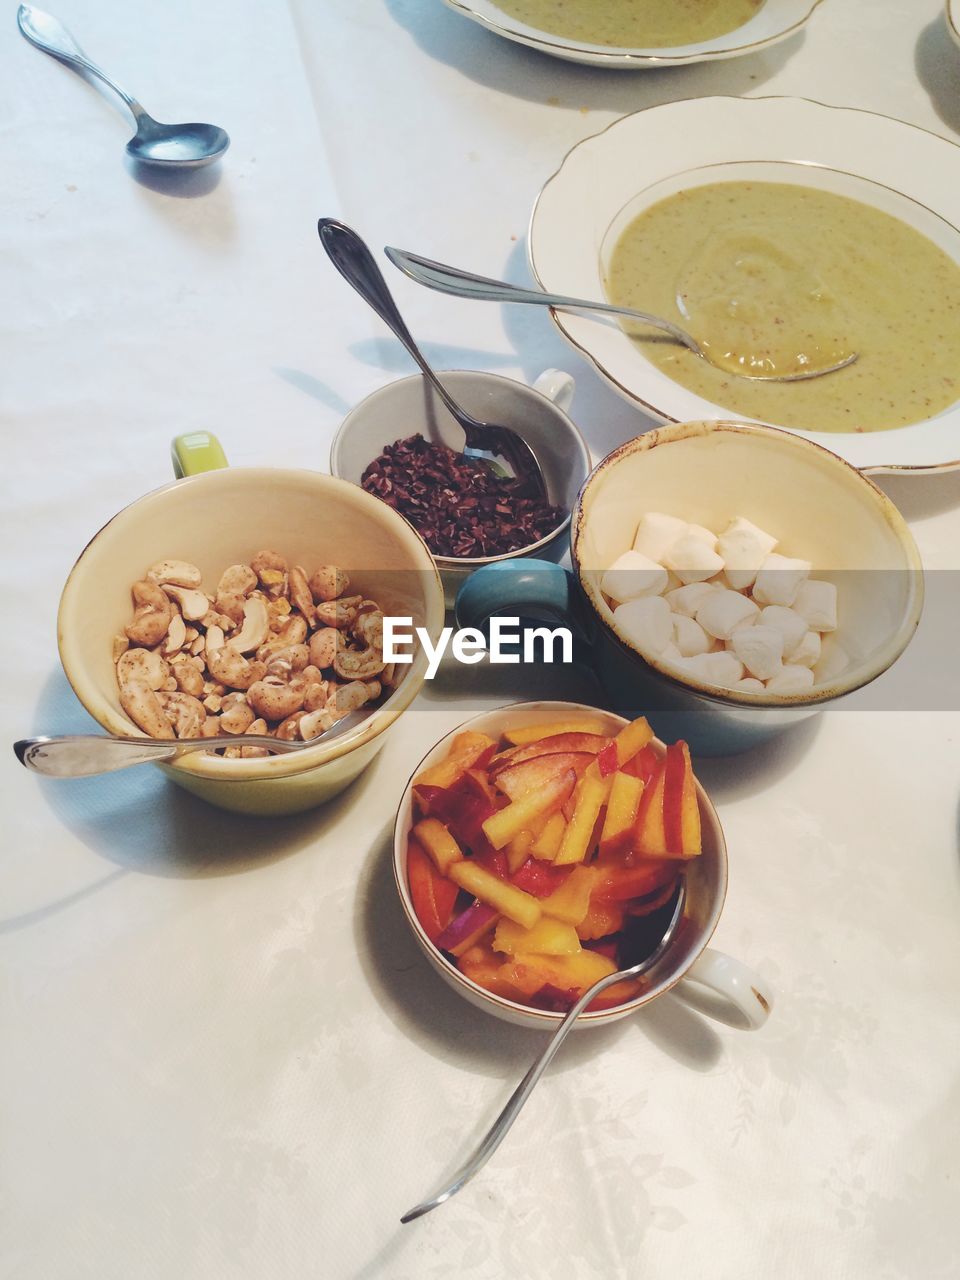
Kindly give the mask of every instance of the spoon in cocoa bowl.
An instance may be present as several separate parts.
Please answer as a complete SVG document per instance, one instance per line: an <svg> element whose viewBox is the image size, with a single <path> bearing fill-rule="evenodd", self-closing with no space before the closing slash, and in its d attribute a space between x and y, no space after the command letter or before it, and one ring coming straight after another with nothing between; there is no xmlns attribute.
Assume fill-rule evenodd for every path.
<svg viewBox="0 0 960 1280"><path fill-rule="evenodd" d="M334 266L390 328L434 388L451 415L464 431L466 442L464 456L486 462L497 475L515 478L518 482L517 495L547 498L546 488L541 468L534 452L518 433L505 426L479 420L467 412L449 393L426 360L406 326L379 268L368 246L352 228L334 219L320 218L317 229L323 247Z"/></svg>

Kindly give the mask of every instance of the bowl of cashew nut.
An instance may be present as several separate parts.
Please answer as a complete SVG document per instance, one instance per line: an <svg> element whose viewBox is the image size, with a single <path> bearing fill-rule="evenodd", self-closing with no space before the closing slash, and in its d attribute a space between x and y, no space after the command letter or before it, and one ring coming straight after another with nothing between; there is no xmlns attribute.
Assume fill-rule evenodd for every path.
<svg viewBox="0 0 960 1280"><path fill-rule="evenodd" d="M389 507L346 481L311 471L224 467L179 479L127 506L96 534L76 562L62 594L57 637L66 676L86 710L111 734L143 734L154 739L210 738L210 751L190 753L161 767L174 782L219 807L252 814L294 813L322 804L349 785L384 744L384 734L420 692L427 662L419 652L408 665L384 663L383 615L407 616L435 638L443 624L443 593L435 563L418 533ZM295 753L275 754L257 746L231 746L231 738L241 734L309 741L361 706L371 713L352 729Z"/></svg>

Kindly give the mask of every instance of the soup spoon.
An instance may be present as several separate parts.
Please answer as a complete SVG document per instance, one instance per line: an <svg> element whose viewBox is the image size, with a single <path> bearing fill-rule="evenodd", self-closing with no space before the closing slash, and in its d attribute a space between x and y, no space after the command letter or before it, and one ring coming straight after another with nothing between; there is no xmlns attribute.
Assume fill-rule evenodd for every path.
<svg viewBox="0 0 960 1280"><path fill-rule="evenodd" d="M262 747L273 753L297 752L315 746L318 742L337 736L372 715L372 709L361 708L343 717L328 729L308 740L290 741L264 735L245 734L213 738L162 740L136 736L90 735L42 736L21 739L13 744L18 760L28 769L51 777L70 778L93 776L143 763L171 762L186 754L199 751L213 752L227 747L242 746Z"/></svg>
<svg viewBox="0 0 960 1280"><path fill-rule="evenodd" d="M448 392L422 354L405 324L380 270L368 246L353 229L332 218L320 218L317 230L324 249L339 272L390 328L417 364L463 431L466 439L465 456L485 461L502 474L517 477L527 491L542 498L546 497L546 487L538 460L530 447L518 434L507 427L479 420L470 415Z"/></svg>
<svg viewBox="0 0 960 1280"><path fill-rule="evenodd" d="M786 374L748 374L716 365L707 352L692 335L671 321L648 313L607 303L593 302L521 287L481 276L392 247L386 247L385 253L389 260L412 280L438 291L470 299L531 304L570 309L590 310L635 319L665 332L703 359L733 376L760 382L789 382L807 380L836 372L853 364L859 358L856 352L829 366Z"/></svg>
<svg viewBox="0 0 960 1280"><path fill-rule="evenodd" d="M599 993L618 982L639 977L649 970L661 957L675 936L683 916L686 893L685 879L681 878L676 893L676 901L665 931L653 951L637 964L604 977L589 987L570 1009L537 1059L533 1063L490 1129L473 1152L442 1190L407 1211L400 1219L405 1224L419 1218L450 1199L482 1168L498 1148L541 1077L581 1013Z"/></svg>
<svg viewBox="0 0 960 1280"><path fill-rule="evenodd" d="M195 169L210 164L224 154L229 145L229 137L225 131L217 126L205 123L163 124L152 118L137 101L89 60L63 25L53 16L30 5L21 4L17 15L18 25L25 38L41 50L62 61L103 81L125 102L133 115L137 126L136 134L126 143L126 151L133 159L159 168L172 169Z"/></svg>

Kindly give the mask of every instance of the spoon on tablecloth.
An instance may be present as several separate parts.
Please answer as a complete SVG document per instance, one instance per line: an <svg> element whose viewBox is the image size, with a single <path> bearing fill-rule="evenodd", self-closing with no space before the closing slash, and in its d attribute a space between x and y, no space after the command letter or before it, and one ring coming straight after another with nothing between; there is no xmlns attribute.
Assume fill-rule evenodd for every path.
<svg viewBox="0 0 960 1280"><path fill-rule="evenodd" d="M186 754L199 751L216 752L226 748L249 746L264 748L272 753L293 753L304 750L353 728L372 713L373 708L365 707L349 713L322 732L307 740L284 740L272 736L244 734L212 738L165 740L136 736L87 735L41 736L23 739L13 743L16 756L27 769L52 777L71 778L93 776L144 763L169 763Z"/></svg>
<svg viewBox="0 0 960 1280"><path fill-rule="evenodd" d="M714 367L739 378L759 382L795 382L808 380L839 371L853 364L860 353L853 353L831 364L784 374L768 373L748 373L716 361L706 347L688 332L671 321L648 313L607 303L594 302L522 287L478 275L392 247L386 247L385 253L389 260L411 279L437 291L469 299L539 305L565 309L590 310L632 319L663 331Z"/></svg>
<svg viewBox="0 0 960 1280"><path fill-rule="evenodd" d="M66 63L103 81L126 103L136 121L137 133L126 144L127 154L139 162L168 170L200 168L213 162L222 156L229 146L229 137L221 127L205 123L163 124L152 118L137 101L87 58L65 27L53 16L30 5L21 4L17 15L18 25L25 38L41 50Z"/></svg>
<svg viewBox="0 0 960 1280"><path fill-rule="evenodd" d="M409 1210L401 1218L401 1223L408 1223L426 1214L451 1198L482 1168L498 1148L547 1067L579 1016L596 996L617 982L640 977L655 965L675 937L683 915L686 893L685 879L681 878L676 891L676 899L668 924L655 948L637 964L604 977L588 988L570 1009L539 1056L532 1065L488 1132L467 1160L457 1171L442 1190Z"/></svg>
<svg viewBox="0 0 960 1280"><path fill-rule="evenodd" d="M318 223L318 231L323 248L338 271L390 328L434 388L449 412L465 433L466 444L463 455L487 462L495 471L516 478L531 495L546 499L546 488L540 465L533 451L523 438L509 427L475 419L450 395L417 346L400 313L369 247L353 229L334 219L322 217Z"/></svg>

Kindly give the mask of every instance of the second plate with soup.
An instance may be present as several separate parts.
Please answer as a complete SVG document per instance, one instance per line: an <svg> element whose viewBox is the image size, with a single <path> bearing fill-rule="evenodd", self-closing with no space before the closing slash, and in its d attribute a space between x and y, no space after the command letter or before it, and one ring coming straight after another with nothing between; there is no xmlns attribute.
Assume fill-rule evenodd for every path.
<svg viewBox="0 0 960 1280"><path fill-rule="evenodd" d="M789 98L743 99L714 98L675 103L628 116L572 150L539 195L530 224L530 257L537 280L547 291L612 301L665 316L713 343L719 369L649 330L628 332L610 319L554 312L560 330L620 392L664 422L731 415L801 432L866 470L940 470L960 466L960 231L960 148L934 135L886 117ZM807 361L829 363L852 350L860 356L848 369L806 382L750 382L728 371L735 365L793 372Z"/></svg>

